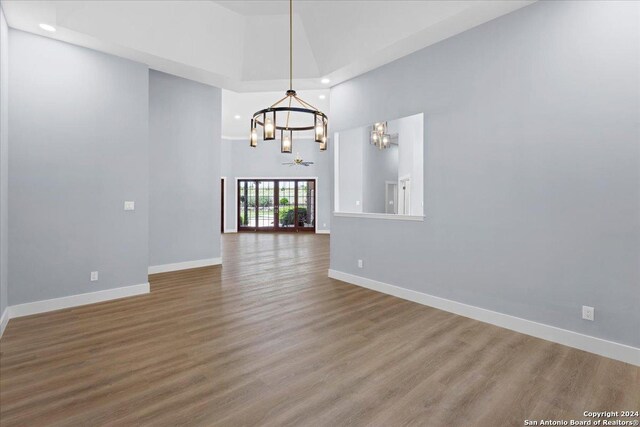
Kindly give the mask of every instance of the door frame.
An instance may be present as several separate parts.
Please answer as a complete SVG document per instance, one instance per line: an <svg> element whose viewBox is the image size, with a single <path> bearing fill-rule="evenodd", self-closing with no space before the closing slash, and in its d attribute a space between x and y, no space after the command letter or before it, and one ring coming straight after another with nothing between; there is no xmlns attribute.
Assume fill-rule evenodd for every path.
<svg viewBox="0 0 640 427"><path fill-rule="evenodd" d="M404 215L411 215L411 176L407 174L399 178L398 193L398 203L400 207L400 193L403 197L402 205L403 209L403 213L401 214L398 208L398 214ZM407 204L406 183L409 183L409 192L408 207Z"/></svg>
<svg viewBox="0 0 640 427"><path fill-rule="evenodd" d="M226 177L222 176L221 179L221 195L220 199L221 203L221 211L220 230L221 234L225 234L226 218L226 209L225 205L226 193Z"/></svg>
<svg viewBox="0 0 640 427"><path fill-rule="evenodd" d="M273 180L315 180L315 189L314 198L315 212L314 227L302 232L316 232L318 225L318 212L320 211L318 202L319 184L320 179L316 176L297 176L281 177L249 176L240 176L235 178L234 194L235 200L235 230L238 232L253 232L253 230L241 230L239 224L239 191L238 193L239 186L238 182L242 180L262 180L266 181ZM291 230L270 228L265 230L259 230L257 231L270 232L278 231L289 232L295 232L300 229Z"/></svg>

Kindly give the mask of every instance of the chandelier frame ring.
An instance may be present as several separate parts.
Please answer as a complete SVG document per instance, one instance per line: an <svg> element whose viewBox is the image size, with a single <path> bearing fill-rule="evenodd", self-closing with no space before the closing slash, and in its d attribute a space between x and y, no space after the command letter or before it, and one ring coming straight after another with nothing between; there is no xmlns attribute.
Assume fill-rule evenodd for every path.
<svg viewBox="0 0 640 427"><path fill-rule="evenodd" d="M256 125L264 126L264 124L260 117L268 113L277 112L292 112L310 114L315 116L319 116L325 120L329 118L323 113L321 111L297 107L272 107L254 112L253 119ZM305 131L314 130L316 126L315 123L310 126L278 126L276 122L274 125L276 130L297 131Z"/></svg>

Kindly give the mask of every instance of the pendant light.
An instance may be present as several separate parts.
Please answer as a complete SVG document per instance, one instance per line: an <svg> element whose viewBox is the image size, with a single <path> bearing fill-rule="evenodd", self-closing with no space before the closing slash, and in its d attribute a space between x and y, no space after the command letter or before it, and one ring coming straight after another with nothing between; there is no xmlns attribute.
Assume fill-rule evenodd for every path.
<svg viewBox="0 0 640 427"><path fill-rule="evenodd" d="M289 0L290 64L290 85L284 97L269 107L255 112L251 120L250 139L250 146L256 148L258 143L258 125L263 128L262 137L263 141L276 140L276 131L280 131L281 147L281 153L292 153L293 138L294 132L313 131L315 142L319 143L320 151L326 151L328 138L328 117L315 107L298 97L292 85L293 77L293 37L292 33L293 25L292 0ZM290 123L292 117L308 117L307 125L299 125L295 126Z"/></svg>
<svg viewBox="0 0 640 427"><path fill-rule="evenodd" d="M372 128L371 133L370 142L381 150L384 149L389 148L391 141L391 135L388 134L387 122L380 122L374 124Z"/></svg>

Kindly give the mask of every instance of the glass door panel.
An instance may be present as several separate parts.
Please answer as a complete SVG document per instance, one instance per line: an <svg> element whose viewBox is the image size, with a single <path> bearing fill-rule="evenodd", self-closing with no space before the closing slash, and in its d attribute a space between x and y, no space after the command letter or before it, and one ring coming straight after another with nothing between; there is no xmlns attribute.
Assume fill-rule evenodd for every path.
<svg viewBox="0 0 640 427"><path fill-rule="evenodd" d="M311 180L306 180L297 182L297 207L298 227L303 228L311 229L315 228L315 181Z"/></svg>
<svg viewBox="0 0 640 427"><path fill-rule="evenodd" d="M276 206L275 201L275 181L258 181L258 191L257 228L275 228L275 215L274 211Z"/></svg>
<svg viewBox="0 0 640 427"><path fill-rule="evenodd" d="M295 228L295 197L296 181L278 181L278 204L277 208L278 216L278 227L290 229Z"/></svg>
<svg viewBox="0 0 640 427"><path fill-rule="evenodd" d="M239 211L238 222L240 228L255 228L256 224L256 181L239 180L238 185L238 207Z"/></svg>

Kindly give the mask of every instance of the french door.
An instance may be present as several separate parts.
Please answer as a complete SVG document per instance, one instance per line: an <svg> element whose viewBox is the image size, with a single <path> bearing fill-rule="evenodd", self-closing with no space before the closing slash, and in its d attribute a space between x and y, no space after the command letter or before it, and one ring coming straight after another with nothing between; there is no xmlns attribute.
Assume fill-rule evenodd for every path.
<svg viewBox="0 0 640 427"><path fill-rule="evenodd" d="M238 231L292 231L296 232L305 231L315 232L316 206L316 181L312 179L239 179L237 191L238 197Z"/></svg>

